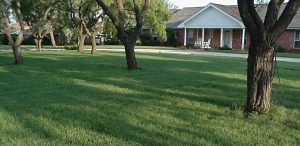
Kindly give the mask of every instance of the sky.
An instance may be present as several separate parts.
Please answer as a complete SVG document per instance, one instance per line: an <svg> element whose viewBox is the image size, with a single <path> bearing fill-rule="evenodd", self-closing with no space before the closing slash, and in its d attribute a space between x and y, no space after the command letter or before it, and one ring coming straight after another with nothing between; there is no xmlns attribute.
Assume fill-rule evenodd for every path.
<svg viewBox="0 0 300 146"><path fill-rule="evenodd" d="M237 0L167 0L170 2L176 5L180 8L187 7L196 7L205 6L210 3L215 3L227 5L237 5ZM289 0L285 0L286 3Z"/></svg>

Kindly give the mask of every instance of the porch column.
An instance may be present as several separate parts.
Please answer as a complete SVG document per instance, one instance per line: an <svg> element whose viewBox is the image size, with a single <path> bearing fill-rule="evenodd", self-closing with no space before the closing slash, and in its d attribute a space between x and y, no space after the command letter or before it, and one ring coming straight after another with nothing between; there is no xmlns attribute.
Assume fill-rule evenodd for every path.
<svg viewBox="0 0 300 146"><path fill-rule="evenodd" d="M186 46L187 31L186 28L184 28L184 46Z"/></svg>
<svg viewBox="0 0 300 146"><path fill-rule="evenodd" d="M220 39L220 47L223 47L223 34L224 30L225 29L221 28Z"/></svg>
<svg viewBox="0 0 300 146"><path fill-rule="evenodd" d="M245 29L241 30L243 31L242 34L242 43L241 50L244 51L245 41Z"/></svg>
<svg viewBox="0 0 300 146"><path fill-rule="evenodd" d="M205 31L204 33L205 29L203 27L202 29L202 37L201 44L201 48L204 48L204 37Z"/></svg>

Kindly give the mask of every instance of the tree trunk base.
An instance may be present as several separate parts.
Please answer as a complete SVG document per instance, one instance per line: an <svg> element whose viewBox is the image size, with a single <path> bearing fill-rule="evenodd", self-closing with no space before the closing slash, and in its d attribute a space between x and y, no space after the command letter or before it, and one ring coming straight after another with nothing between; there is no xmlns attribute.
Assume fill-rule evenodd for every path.
<svg viewBox="0 0 300 146"><path fill-rule="evenodd" d="M135 55L134 47L134 43L133 42L129 42L123 46L125 46L125 51L127 63L128 70L133 70L137 69L137 63Z"/></svg>
<svg viewBox="0 0 300 146"><path fill-rule="evenodd" d="M246 113L268 113L270 110L271 91L272 87L272 79L273 65L274 53L274 49L266 48L269 46L265 45L257 45L259 46L263 46L265 47L255 48L255 45L254 47L250 49L248 59L247 83L247 106L245 110ZM261 50L258 54L258 55L252 50Z"/></svg>

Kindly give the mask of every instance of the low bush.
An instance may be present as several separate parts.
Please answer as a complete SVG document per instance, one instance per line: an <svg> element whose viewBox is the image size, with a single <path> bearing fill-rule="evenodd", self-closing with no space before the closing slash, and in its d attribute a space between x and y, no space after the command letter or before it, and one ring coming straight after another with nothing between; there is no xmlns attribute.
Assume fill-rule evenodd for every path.
<svg viewBox="0 0 300 146"><path fill-rule="evenodd" d="M68 45L64 46L64 49L67 50L77 50L78 48L78 46L76 45Z"/></svg>
<svg viewBox="0 0 300 146"><path fill-rule="evenodd" d="M280 45L277 47L277 52L282 53L286 52L285 48Z"/></svg>
<svg viewBox="0 0 300 146"><path fill-rule="evenodd" d="M233 49L226 45L222 46L224 47L219 47L219 50L231 50Z"/></svg>

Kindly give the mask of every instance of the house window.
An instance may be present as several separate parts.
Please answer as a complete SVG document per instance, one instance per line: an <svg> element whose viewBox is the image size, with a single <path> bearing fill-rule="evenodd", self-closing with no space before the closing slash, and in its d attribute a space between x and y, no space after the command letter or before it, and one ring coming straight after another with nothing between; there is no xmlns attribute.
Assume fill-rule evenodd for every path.
<svg viewBox="0 0 300 146"><path fill-rule="evenodd" d="M297 30L295 34L295 41L294 48L300 48L300 30Z"/></svg>
<svg viewBox="0 0 300 146"><path fill-rule="evenodd" d="M187 36L188 34L187 38L189 39L193 39L194 35L194 34L192 29L188 30Z"/></svg>
<svg viewBox="0 0 300 146"><path fill-rule="evenodd" d="M240 46L242 46L242 42L243 32L241 29L240 34ZM247 35L245 34L244 42L244 46L248 45L247 44Z"/></svg>
<svg viewBox="0 0 300 146"><path fill-rule="evenodd" d="M194 31L192 29L188 29L187 32L187 42L185 43L190 44L194 44Z"/></svg>
<svg viewBox="0 0 300 146"><path fill-rule="evenodd" d="M213 38L213 29L209 29L208 32L208 40Z"/></svg>

